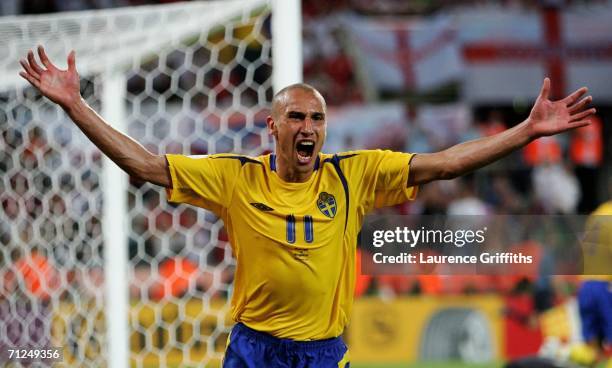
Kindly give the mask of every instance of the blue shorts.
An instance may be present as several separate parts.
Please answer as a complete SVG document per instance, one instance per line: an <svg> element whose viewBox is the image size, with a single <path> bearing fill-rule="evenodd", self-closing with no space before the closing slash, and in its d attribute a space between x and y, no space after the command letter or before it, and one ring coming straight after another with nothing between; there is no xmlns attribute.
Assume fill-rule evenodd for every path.
<svg viewBox="0 0 612 368"><path fill-rule="evenodd" d="M579 310L582 326L583 337L587 342L595 339L599 339L608 344L612 344L612 283L605 281L588 280L583 283L578 294L578 300Z"/></svg>
<svg viewBox="0 0 612 368"><path fill-rule="evenodd" d="M348 349L340 337L315 341L295 341L288 339L281 339L252 329L239 322L233 328L230 335L223 362L223 368L320 368L349 368L348 355Z"/></svg>

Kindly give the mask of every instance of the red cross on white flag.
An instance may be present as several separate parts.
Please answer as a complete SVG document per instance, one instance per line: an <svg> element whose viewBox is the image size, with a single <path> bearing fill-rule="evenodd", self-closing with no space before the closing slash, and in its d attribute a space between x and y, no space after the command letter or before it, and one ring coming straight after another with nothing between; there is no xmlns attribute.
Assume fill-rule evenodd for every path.
<svg viewBox="0 0 612 368"><path fill-rule="evenodd" d="M612 15L612 7L608 6L598 11L593 9L544 7L533 10L506 8L489 8L474 12L464 11L458 16L457 21L466 71L463 91L468 100L482 102L499 102L510 101L516 98L536 98L544 75L552 78L552 96L558 98L584 85L588 86L591 92L599 101L612 98L612 90L608 87L612 81L612 24L609 20Z"/></svg>
<svg viewBox="0 0 612 368"><path fill-rule="evenodd" d="M370 86L379 90L400 92L409 90L426 91L460 79L462 70L460 56L460 50L453 25L449 17L439 17L416 22L404 20L399 21L377 20L354 17L347 22L353 42L353 47L362 71Z"/></svg>

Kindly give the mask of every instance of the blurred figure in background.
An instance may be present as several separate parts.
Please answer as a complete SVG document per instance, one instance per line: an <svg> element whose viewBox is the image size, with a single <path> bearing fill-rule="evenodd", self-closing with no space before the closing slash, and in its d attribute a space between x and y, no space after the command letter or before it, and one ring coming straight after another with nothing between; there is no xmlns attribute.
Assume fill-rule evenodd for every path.
<svg viewBox="0 0 612 368"><path fill-rule="evenodd" d="M569 150L569 156L575 166L574 173L578 180L580 187L581 197L578 206L578 213L589 213L594 210L597 205L597 186L599 178L598 172L603 161L603 133L602 120L597 116L593 116L591 125L578 129L572 132Z"/></svg>
<svg viewBox="0 0 612 368"><path fill-rule="evenodd" d="M612 367L612 275L609 274L612 263L612 199L599 206L593 213L588 220L583 243L584 271L583 282L577 296L584 343L574 346L570 354L571 361L588 366L594 365L600 359L608 359L608 367Z"/></svg>

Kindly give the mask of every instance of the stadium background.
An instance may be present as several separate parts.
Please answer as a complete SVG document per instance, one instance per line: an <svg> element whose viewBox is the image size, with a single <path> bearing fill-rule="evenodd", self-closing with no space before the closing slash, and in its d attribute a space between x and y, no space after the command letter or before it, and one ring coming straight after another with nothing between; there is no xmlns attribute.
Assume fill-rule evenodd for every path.
<svg viewBox="0 0 612 368"><path fill-rule="evenodd" d="M327 152L359 148L383 148L413 152L435 151L465 140L490 135L524 119L545 75L551 76L558 97L584 84L591 88L600 122L576 132L537 141L508 158L468 177L423 186L417 201L388 210L402 214L587 214L609 198L612 82L612 4L608 1L304 1L303 6L303 48L304 80L321 90L330 107ZM104 283L100 207L100 155L56 109L49 108L33 115L26 100L40 98L28 90L22 94L3 93L0 97L1 247L0 340L36 344L60 341L70 365L83 360L103 365L105 344L101 288ZM545 341L566 342L576 338L574 297L579 277L514 277L465 276L360 277L354 314L346 335L355 367L421 366L442 367L486 367L537 353ZM225 316L233 266L222 224L210 214L184 206L166 206L163 192L152 186L131 180L128 198L130 229L129 249L130 337L131 363L136 366L180 365L204 361L214 365L219 359L231 321ZM127 132L152 151L200 154L223 152L263 153L271 149L264 122L271 94L270 77L269 17L264 13L250 20L216 27L187 52L180 50L144 60L128 71L126 103L133 111L128 118ZM2 2L2 14L33 14L150 4L155 2L104 0L41 1L15 0ZM99 109L100 99L94 75L83 83L84 96ZM249 109L236 109L236 100Z"/></svg>

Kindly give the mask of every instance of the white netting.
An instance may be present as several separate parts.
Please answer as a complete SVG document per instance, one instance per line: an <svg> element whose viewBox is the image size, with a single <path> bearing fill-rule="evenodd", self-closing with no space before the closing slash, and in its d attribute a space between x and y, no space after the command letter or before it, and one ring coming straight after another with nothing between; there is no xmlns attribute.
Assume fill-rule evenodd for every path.
<svg viewBox="0 0 612 368"><path fill-rule="evenodd" d="M260 153L270 147L264 120L272 94L268 1L234 1L198 2L149 7L123 8L100 11L40 16L0 18L0 192L0 346L64 346L65 363L58 366L103 366L108 363L105 326L102 218L101 154L68 119L62 111L18 79L18 59L38 43L45 46L52 61L63 67L68 50L75 49L84 98L100 112L104 75L110 70L120 70L127 77L126 117L128 134L156 153L202 154L219 152ZM233 275L233 264L222 222L210 213L187 206L167 205L163 191L153 185L131 181L128 193L129 220L130 358L133 367L214 365L220 360L229 328L227 296Z"/></svg>
<svg viewBox="0 0 612 368"><path fill-rule="evenodd" d="M245 21L251 11L267 3L263 0L228 0L219 1L180 3L163 6L147 6L111 9L100 11L63 13L57 16L20 16L0 17L0 69L6 73L0 82L0 90L25 84L17 73L21 68L18 61L30 49L39 44L44 44L50 57L59 61L60 65L65 65L65 57L70 50L74 49L79 56L79 70L82 74L89 75L102 72L108 68L131 66L137 67L144 60L149 57L155 57L156 51L183 42L188 38L206 34L210 28L226 23L228 19L236 17L243 18L236 21Z"/></svg>

